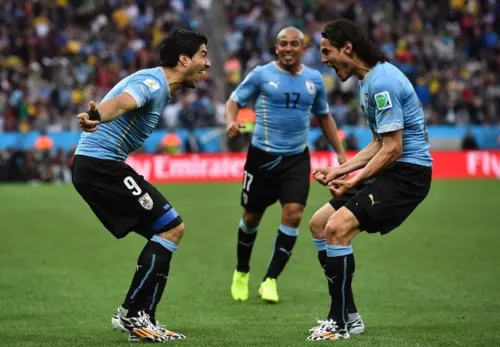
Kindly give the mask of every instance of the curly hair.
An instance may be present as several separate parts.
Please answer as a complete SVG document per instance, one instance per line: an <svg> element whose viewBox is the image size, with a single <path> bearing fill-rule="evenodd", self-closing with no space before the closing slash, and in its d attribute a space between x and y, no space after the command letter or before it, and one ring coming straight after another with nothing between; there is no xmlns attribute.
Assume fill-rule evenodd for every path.
<svg viewBox="0 0 500 347"><path fill-rule="evenodd" d="M180 54L185 54L191 58L198 50L202 44L207 44L208 40L206 36L195 31L180 29L173 29L160 45L159 53L160 57L160 65L164 67L174 67L177 65Z"/></svg>
<svg viewBox="0 0 500 347"><path fill-rule="evenodd" d="M347 41L351 42L355 53L359 57L370 66L374 66L379 62L384 62L389 60L379 48L371 41L366 32L362 27L352 21L345 19L339 19L330 22L325 26L321 34L323 38L328 39L333 46L339 49L344 46Z"/></svg>

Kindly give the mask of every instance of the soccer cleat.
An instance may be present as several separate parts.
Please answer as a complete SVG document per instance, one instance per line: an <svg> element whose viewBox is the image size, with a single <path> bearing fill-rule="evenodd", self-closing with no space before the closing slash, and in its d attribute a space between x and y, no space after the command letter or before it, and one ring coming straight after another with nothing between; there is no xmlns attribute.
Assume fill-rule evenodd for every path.
<svg viewBox="0 0 500 347"><path fill-rule="evenodd" d="M336 322L332 320L328 320L324 321L318 320L319 325L315 327L310 329L310 336L305 340L310 341L314 341L337 340L346 339L350 338L349 332L345 329L339 329L339 328Z"/></svg>
<svg viewBox="0 0 500 347"><path fill-rule="evenodd" d="M355 319L351 321L347 322L347 329L349 333L350 334L355 335L363 333L365 329L365 326L361 317L361 316L357 315L359 316ZM318 324L318 325L310 329L309 328L309 333L312 333L316 331L320 331L324 330L324 327L328 325L330 321L326 320L317 320Z"/></svg>
<svg viewBox="0 0 500 347"><path fill-rule="evenodd" d="M166 336L167 336L169 340L186 339L186 336L182 334L174 332L171 331L166 328L166 326L160 324L160 323L157 319L156 321L156 325L157 329L161 332Z"/></svg>
<svg viewBox="0 0 500 347"><path fill-rule="evenodd" d="M355 319L351 321L347 322L347 328L349 332L349 334L351 334L355 335L363 333L365 330L365 326L361 316L357 315L359 316Z"/></svg>
<svg viewBox="0 0 500 347"><path fill-rule="evenodd" d="M143 311L138 312L137 316L130 317L126 317L127 311L120 306L111 320L112 325L115 330L120 330L132 334L145 341L156 342L167 342L170 338L166 335L150 321L149 316Z"/></svg>
<svg viewBox="0 0 500 347"><path fill-rule="evenodd" d="M277 291L277 279L267 278L266 279L265 281L261 283L259 290L259 294L263 300L272 303L276 303L279 301L279 297Z"/></svg>
<svg viewBox="0 0 500 347"><path fill-rule="evenodd" d="M323 331L328 324L330 324L330 321L328 320L323 320L317 319L317 321L318 325L309 329L309 333L313 333L317 331Z"/></svg>
<svg viewBox="0 0 500 347"><path fill-rule="evenodd" d="M156 321L156 325L157 329L161 331L162 333L168 337L168 340L170 340L185 339L186 337L185 335L178 333L173 332L169 330L157 320ZM131 333L130 333L128 337L128 341L131 342L141 342L141 338Z"/></svg>
<svg viewBox="0 0 500 347"><path fill-rule="evenodd" d="M245 273L235 270L233 276L232 284L231 289L231 293L234 300L238 300L245 301L249 298L248 286L249 278L249 273Z"/></svg>
<svg viewBox="0 0 500 347"><path fill-rule="evenodd" d="M119 330L124 332L128 332L128 330L122 324L120 319L122 316L125 317L128 311L121 306L120 306L115 313L112 318L111 321L112 327L113 325L113 330Z"/></svg>

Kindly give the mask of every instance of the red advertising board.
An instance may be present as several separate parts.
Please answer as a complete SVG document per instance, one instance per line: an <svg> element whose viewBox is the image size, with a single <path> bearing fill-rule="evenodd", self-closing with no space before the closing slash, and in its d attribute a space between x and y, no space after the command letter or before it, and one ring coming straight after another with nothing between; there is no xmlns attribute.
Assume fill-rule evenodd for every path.
<svg viewBox="0 0 500 347"><path fill-rule="evenodd" d="M238 182L242 180L244 162L245 164L246 153L222 153L218 154L202 154L180 155L175 156L140 154L130 156L126 162L150 182L157 183L180 182ZM466 152L442 151L433 151L432 155L434 160L433 169L433 177L439 179L500 179L500 151L472 151ZM312 152L311 157L311 168L322 166L338 166L335 152ZM350 157L356 153L349 153Z"/></svg>

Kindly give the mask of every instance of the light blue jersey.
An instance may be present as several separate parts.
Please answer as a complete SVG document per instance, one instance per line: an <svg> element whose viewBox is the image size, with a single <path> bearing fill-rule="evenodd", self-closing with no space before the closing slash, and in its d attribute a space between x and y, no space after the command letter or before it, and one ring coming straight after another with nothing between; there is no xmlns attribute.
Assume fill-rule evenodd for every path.
<svg viewBox="0 0 500 347"><path fill-rule="evenodd" d="M88 156L102 159L119 160L124 161L130 153L138 149L153 131L157 124L164 108L171 97L166 77L161 67L140 70L122 80L104 97L103 102L124 93L131 95L137 103L137 109L122 115L113 121L100 124L97 131L92 133L83 132L79 141L75 154Z"/></svg>
<svg viewBox="0 0 500 347"><path fill-rule="evenodd" d="M279 155L288 155L302 152L307 146L311 114L322 116L329 114L326 91L322 76L319 72L303 65L300 73L293 75L279 67L273 62L266 65L255 67L232 94L230 98L242 107L246 106L251 99L257 98L255 106L256 124L252 140L254 146L264 151Z"/></svg>
<svg viewBox="0 0 500 347"><path fill-rule="evenodd" d="M398 161L430 167L432 164L432 160L427 130L425 123L423 110L420 102L411 83L401 71L390 63L378 63L358 85L358 92L362 109L368 120L369 127L379 135L385 133L403 129L402 139L403 155Z"/></svg>

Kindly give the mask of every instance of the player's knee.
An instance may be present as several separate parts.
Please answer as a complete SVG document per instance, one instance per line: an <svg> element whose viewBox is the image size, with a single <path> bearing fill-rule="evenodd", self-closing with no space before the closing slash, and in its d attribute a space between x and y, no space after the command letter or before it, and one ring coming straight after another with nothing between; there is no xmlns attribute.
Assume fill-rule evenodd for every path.
<svg viewBox="0 0 500 347"><path fill-rule="evenodd" d="M246 227L251 228L257 227L259 225L261 217L260 215L247 212L246 211L243 215L242 220Z"/></svg>
<svg viewBox="0 0 500 347"><path fill-rule="evenodd" d="M184 234L185 226L184 222L182 222L182 223L173 228L159 234L158 235L158 236L171 241L177 244L179 244L179 243L182 238Z"/></svg>
<svg viewBox="0 0 500 347"><path fill-rule="evenodd" d="M314 215L309 222L309 228L314 239L323 239L325 238L325 234L324 232L325 226L319 218Z"/></svg>
<svg viewBox="0 0 500 347"><path fill-rule="evenodd" d="M298 227L300 224L303 214L303 209L302 209L296 208L298 209L293 209L285 211L284 210L283 217L283 221L288 225L295 226L293 227Z"/></svg>
<svg viewBox="0 0 500 347"><path fill-rule="evenodd" d="M350 242L349 238L349 229L348 225L339 221L338 222L333 218L328 221L325 227L325 231L326 237L329 242L330 243L338 245L343 245Z"/></svg>

